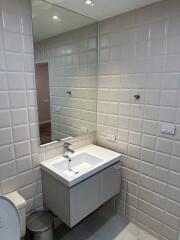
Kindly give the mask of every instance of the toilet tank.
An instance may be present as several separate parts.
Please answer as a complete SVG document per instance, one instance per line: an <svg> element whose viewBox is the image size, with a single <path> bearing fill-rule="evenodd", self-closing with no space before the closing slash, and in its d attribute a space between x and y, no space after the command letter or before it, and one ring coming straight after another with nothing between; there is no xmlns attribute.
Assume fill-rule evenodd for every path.
<svg viewBox="0 0 180 240"><path fill-rule="evenodd" d="M14 204L18 211L20 219L21 231L21 237L24 237L25 236L26 228L26 202L24 198L17 192L16 191L11 193L10 193L4 196L7 198Z"/></svg>

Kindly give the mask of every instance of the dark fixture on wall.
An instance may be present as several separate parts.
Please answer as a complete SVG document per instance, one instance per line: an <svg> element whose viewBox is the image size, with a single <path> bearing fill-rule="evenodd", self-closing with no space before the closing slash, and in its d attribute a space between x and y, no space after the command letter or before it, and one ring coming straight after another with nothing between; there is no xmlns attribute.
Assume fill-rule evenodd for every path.
<svg viewBox="0 0 180 240"><path fill-rule="evenodd" d="M133 96L135 100L139 100L140 99L140 95L135 95Z"/></svg>
<svg viewBox="0 0 180 240"><path fill-rule="evenodd" d="M65 92L70 96L71 96L71 91L69 90Z"/></svg>

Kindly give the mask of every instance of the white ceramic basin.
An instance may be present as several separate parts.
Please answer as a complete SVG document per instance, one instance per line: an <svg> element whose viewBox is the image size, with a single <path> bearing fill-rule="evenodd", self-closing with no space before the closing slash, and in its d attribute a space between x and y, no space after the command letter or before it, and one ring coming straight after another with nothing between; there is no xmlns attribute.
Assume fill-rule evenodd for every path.
<svg viewBox="0 0 180 240"><path fill-rule="evenodd" d="M121 160L122 155L113 151L94 145L89 145L85 147L77 150L76 150L75 154L71 154L71 165L70 163L71 170L69 170L68 165L68 160L61 156L58 157L41 163L41 168L64 183L69 187L71 187L80 182L102 170L107 167Z"/></svg>
<svg viewBox="0 0 180 240"><path fill-rule="evenodd" d="M90 168L94 165L95 165L101 162L103 160L96 158L97 157L91 155L87 153L81 153L71 158L71 162L70 167L71 165L71 172L68 168L67 160L66 159L63 161L58 162L52 165L55 168L60 172L61 172L69 176L74 176L72 175L80 173L84 171L85 171Z"/></svg>

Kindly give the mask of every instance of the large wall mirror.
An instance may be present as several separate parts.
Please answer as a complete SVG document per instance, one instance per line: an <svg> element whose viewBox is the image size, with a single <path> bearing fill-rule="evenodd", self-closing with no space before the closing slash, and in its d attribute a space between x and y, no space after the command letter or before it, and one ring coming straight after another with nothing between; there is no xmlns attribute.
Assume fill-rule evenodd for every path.
<svg viewBox="0 0 180 240"><path fill-rule="evenodd" d="M37 96L39 120L40 138L40 144L45 144L57 140L64 140L96 131L97 87L97 40L98 36L97 23L93 20L89 18L68 10L44 0L31 0L32 4L33 31L34 43L35 68L36 76Z"/></svg>

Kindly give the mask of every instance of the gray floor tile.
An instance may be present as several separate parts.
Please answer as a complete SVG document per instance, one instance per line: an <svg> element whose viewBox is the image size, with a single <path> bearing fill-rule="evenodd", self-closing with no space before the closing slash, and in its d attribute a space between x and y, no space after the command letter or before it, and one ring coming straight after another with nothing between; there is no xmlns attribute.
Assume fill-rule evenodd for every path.
<svg viewBox="0 0 180 240"><path fill-rule="evenodd" d="M115 213L113 211L103 207L99 209L89 216L84 220L72 229L69 229L67 226L63 225L56 231L56 240L112 240L127 226L128 222L126 218Z"/></svg>

